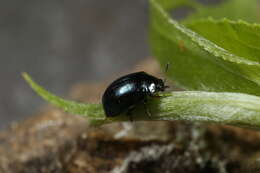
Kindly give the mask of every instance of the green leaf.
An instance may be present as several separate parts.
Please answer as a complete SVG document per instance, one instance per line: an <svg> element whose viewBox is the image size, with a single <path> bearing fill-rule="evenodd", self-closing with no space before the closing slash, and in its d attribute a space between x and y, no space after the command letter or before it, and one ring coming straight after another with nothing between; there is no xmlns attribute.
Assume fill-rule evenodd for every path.
<svg viewBox="0 0 260 173"><path fill-rule="evenodd" d="M101 105L97 104L87 104L77 103L73 101L66 100L52 94L40 86L32 80L30 76L26 73L22 73L23 78L24 78L35 92L40 95L43 99L56 106L63 109L66 112L74 114L78 114L93 119L101 119L101 120L105 119L104 113Z"/></svg>
<svg viewBox="0 0 260 173"><path fill-rule="evenodd" d="M260 97L236 93L221 93L207 92L185 91L180 92L162 93L162 98L152 98L148 100L148 108L153 115L150 117L146 116L144 108L141 104L134 112L134 116L133 117L135 121L144 120L182 120L196 122L206 122L239 126L260 129ZM62 99L50 93L33 81L27 73L23 73L23 77L37 94L47 101L61 108L65 111L70 113L82 115L90 119L93 123L101 125L101 124L129 120L129 117L121 115L114 118L105 118L102 106L98 104L84 104Z"/></svg>
<svg viewBox="0 0 260 173"><path fill-rule="evenodd" d="M209 122L213 123L234 125L242 127L249 127L259 129L260 125L260 97L250 95L235 93L217 93L213 92L193 91L183 91L179 92L173 92L169 93L167 97L163 97L162 99L158 100L153 100L149 106L152 112L156 112L154 119L161 120L183 120L195 122Z"/></svg>
<svg viewBox="0 0 260 173"><path fill-rule="evenodd" d="M258 48L260 40L258 36L259 26L255 24L253 25L243 22L235 22L228 20L216 21L212 19L206 19L200 22L188 23L186 27L171 18L168 12L170 9L165 5L167 0L150 0L151 12L151 29L150 36L152 51L162 65L165 66L166 63L170 63L171 67L168 72L168 76L174 80L179 86L189 90L199 90L225 92L238 92L256 95L260 96L260 59ZM240 46L239 48L235 46Z"/></svg>
<svg viewBox="0 0 260 173"><path fill-rule="evenodd" d="M212 19L202 20L194 22L188 25L188 27L205 38L209 40L219 47L223 48L227 54L219 55L224 59L222 62L223 66L229 69L234 73L256 83L260 86L260 25L254 24L254 25L241 21L236 22L224 19L224 20L217 21ZM226 63L226 61L230 62L232 63Z"/></svg>
<svg viewBox="0 0 260 173"><path fill-rule="evenodd" d="M231 20L244 20L250 22L258 22L260 21L259 14L259 1L257 0L223 0L222 2L212 5L204 5L197 0L157 0L157 1L162 7L163 8L171 13L172 12L179 8L184 7L189 8L187 9L192 9L192 13L186 17L183 21L184 22L191 22L198 19L212 17L215 19L220 19L227 18Z"/></svg>

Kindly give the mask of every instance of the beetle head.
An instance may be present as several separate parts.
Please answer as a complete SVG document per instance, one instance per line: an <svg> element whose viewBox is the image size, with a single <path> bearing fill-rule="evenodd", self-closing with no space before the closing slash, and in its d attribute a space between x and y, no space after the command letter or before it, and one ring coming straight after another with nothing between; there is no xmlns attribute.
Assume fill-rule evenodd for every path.
<svg viewBox="0 0 260 173"><path fill-rule="evenodd" d="M164 91L166 87L165 86L164 81L161 79L159 79L155 85L156 85L156 92L160 91Z"/></svg>
<svg viewBox="0 0 260 173"><path fill-rule="evenodd" d="M164 91L166 87L165 88L164 81L161 79L156 79L158 80L151 82L153 83L150 83L148 88L150 93L155 93L160 91Z"/></svg>

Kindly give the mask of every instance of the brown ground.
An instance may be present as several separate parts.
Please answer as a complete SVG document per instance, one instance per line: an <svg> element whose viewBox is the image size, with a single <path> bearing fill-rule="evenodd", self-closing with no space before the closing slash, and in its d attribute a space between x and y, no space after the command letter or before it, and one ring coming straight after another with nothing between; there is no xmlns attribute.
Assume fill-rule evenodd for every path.
<svg viewBox="0 0 260 173"><path fill-rule="evenodd" d="M13 125L8 129L0 133L0 173L105 173L109 172L114 173L166 173L170 172L181 173L193 172L196 173L224 173L228 172L233 173L260 172L260 132L228 126L211 125L182 122L146 122L118 123L107 125L100 127L90 127L85 119L79 116L65 114L64 112L56 108L49 106L33 117L25 121ZM70 98L78 101L87 102L98 102L101 95L109 81L101 84L79 84L75 86L70 94ZM134 71L140 69L154 74L158 74L158 65L153 61L149 60L142 63Z"/></svg>

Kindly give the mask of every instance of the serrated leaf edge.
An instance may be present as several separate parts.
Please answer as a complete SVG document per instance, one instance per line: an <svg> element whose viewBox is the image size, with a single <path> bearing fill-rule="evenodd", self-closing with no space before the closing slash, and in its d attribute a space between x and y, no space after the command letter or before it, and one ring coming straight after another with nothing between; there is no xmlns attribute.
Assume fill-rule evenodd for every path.
<svg viewBox="0 0 260 173"><path fill-rule="evenodd" d="M170 17L168 13L161 7L159 3L156 2L156 0L150 0L154 6L156 8L157 8L166 20L169 23L175 26L175 28L187 36L194 42L198 44L204 50L212 54L216 57L219 57L226 61L233 62L239 64L253 65L258 66L260 67L260 63L259 62L255 62L233 54L223 48L208 40L203 37L195 32L187 28L183 25L179 23ZM211 50L211 49L215 49L216 50ZM257 24L253 24L256 25L257 27Z"/></svg>

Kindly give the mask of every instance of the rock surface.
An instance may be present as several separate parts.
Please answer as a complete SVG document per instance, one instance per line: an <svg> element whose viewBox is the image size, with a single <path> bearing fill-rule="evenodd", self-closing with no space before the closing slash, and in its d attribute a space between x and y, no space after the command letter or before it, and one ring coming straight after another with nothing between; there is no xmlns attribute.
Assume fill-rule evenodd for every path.
<svg viewBox="0 0 260 173"><path fill-rule="evenodd" d="M260 132L257 131L227 126L181 122L149 122L117 123L105 125L101 127L91 127L85 119L79 116L71 115L65 113L61 110L51 107L46 108L40 113L25 121L13 125L8 129L0 133L0 173L7 173L109 173L165 173L169 172L184 173L190 172L199 173L228 173L260 172ZM74 87L70 95L75 100L85 102L98 102L106 84L79 84ZM153 74L158 74L158 65L154 62L149 60L141 64L133 71L139 71L136 69L142 69Z"/></svg>

